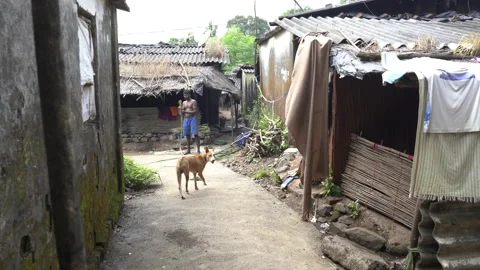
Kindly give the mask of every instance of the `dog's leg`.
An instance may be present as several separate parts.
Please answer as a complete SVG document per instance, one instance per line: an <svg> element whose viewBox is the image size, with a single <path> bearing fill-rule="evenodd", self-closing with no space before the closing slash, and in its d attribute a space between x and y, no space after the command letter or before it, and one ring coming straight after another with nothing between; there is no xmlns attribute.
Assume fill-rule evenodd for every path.
<svg viewBox="0 0 480 270"><path fill-rule="evenodd" d="M181 195L181 199L185 199L185 198L182 193L181 185L181 181L182 171L178 169L177 170L177 175L178 187L180 195Z"/></svg>
<svg viewBox="0 0 480 270"><path fill-rule="evenodd" d="M195 190L199 190L197 184L197 173L193 173L194 176Z"/></svg>
<svg viewBox="0 0 480 270"><path fill-rule="evenodd" d="M185 185L186 193L189 194L188 188L189 176L189 171L185 171L184 173L185 175L186 181Z"/></svg>
<svg viewBox="0 0 480 270"><path fill-rule="evenodd" d="M203 182L206 187L206 184L207 186L206 181L204 177L202 172L199 172L199 175Z"/></svg>

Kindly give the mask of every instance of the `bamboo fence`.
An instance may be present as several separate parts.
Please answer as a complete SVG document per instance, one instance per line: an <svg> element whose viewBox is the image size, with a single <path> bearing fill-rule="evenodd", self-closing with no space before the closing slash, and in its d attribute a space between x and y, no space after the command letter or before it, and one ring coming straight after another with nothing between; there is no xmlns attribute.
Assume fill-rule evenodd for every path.
<svg viewBox="0 0 480 270"><path fill-rule="evenodd" d="M352 134L352 140L350 146L350 150L345 171L342 175L342 188L345 195L351 199L358 200L365 206L377 211L386 216L410 228L411 228L415 213L416 200L409 198L409 189L413 157L397 151L377 144L369 141L356 135Z"/></svg>

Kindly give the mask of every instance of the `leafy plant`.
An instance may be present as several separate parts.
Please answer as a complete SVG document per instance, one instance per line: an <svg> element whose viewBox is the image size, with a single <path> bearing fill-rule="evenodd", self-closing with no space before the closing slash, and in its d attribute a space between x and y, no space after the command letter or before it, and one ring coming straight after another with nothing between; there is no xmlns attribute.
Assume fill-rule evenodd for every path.
<svg viewBox="0 0 480 270"><path fill-rule="evenodd" d="M358 200L354 201L353 201L348 204L348 208L349 208L351 213L350 216L351 217L354 219L357 219L359 216L361 211L360 210L360 205Z"/></svg>
<svg viewBox="0 0 480 270"><path fill-rule="evenodd" d="M160 177L156 171L152 169L142 166L136 163L133 159L124 156L124 173L125 183L126 187L136 190L144 188L151 184L160 180Z"/></svg>
<svg viewBox="0 0 480 270"><path fill-rule="evenodd" d="M255 174L255 179L259 179L267 177L270 177L270 174L268 170L263 169L259 169Z"/></svg>
<svg viewBox="0 0 480 270"><path fill-rule="evenodd" d="M329 175L321 184L321 189L320 193L325 196L341 196L342 192L341 189L342 188L334 183L333 172L331 168L331 166L329 170Z"/></svg>

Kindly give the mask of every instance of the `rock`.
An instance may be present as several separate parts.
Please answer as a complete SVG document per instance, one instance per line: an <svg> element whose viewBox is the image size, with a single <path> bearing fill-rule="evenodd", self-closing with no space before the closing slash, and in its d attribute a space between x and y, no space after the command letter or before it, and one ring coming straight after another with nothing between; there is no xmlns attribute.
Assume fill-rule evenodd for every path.
<svg viewBox="0 0 480 270"><path fill-rule="evenodd" d="M341 213L337 211L333 211L330 218L329 217L329 222L336 222L342 215Z"/></svg>
<svg viewBox="0 0 480 270"><path fill-rule="evenodd" d="M355 221L351 217L347 216L343 216L338 219L338 222L344 224L348 226L352 225Z"/></svg>
<svg viewBox="0 0 480 270"><path fill-rule="evenodd" d="M392 243L387 243L386 246L386 252L389 254L396 256L406 256L408 253L408 245L394 242Z"/></svg>
<svg viewBox="0 0 480 270"><path fill-rule="evenodd" d="M339 212L343 214L346 214L347 212L347 207L342 203L337 203L336 205L335 203L334 210Z"/></svg>
<svg viewBox="0 0 480 270"><path fill-rule="evenodd" d="M277 167L275 170L276 173L278 174L287 172L289 168L288 166L284 166L280 167Z"/></svg>
<svg viewBox="0 0 480 270"><path fill-rule="evenodd" d="M333 209L332 205L324 204L318 207L316 211L317 216L324 217L330 216L329 215Z"/></svg>
<svg viewBox="0 0 480 270"><path fill-rule="evenodd" d="M330 224L330 226L329 230L331 234L338 235L342 237L345 237L344 229L345 230L349 227L346 225L338 222L334 222Z"/></svg>
<svg viewBox="0 0 480 270"><path fill-rule="evenodd" d="M283 157L284 157L285 160L289 161L293 161L295 159L295 155L292 153L285 153Z"/></svg>
<svg viewBox="0 0 480 270"><path fill-rule="evenodd" d="M286 172L289 168L290 164L290 162L283 158L280 158L276 163L275 168L281 168L286 167Z"/></svg>
<svg viewBox="0 0 480 270"><path fill-rule="evenodd" d="M130 143L134 141L130 138L123 138L122 141L123 139L123 143Z"/></svg>
<svg viewBox="0 0 480 270"><path fill-rule="evenodd" d="M388 270L389 266L385 260L378 255L344 238L337 236L325 237L322 243L322 250L324 254L347 269L356 270Z"/></svg>
<svg viewBox="0 0 480 270"><path fill-rule="evenodd" d="M279 199L286 199L287 195L286 197L286 194L281 194L277 197L279 197Z"/></svg>
<svg viewBox="0 0 480 270"><path fill-rule="evenodd" d="M138 143L140 142L140 139L138 138L133 138L133 142Z"/></svg>
<svg viewBox="0 0 480 270"><path fill-rule="evenodd" d="M145 143L149 141L149 138L148 137L144 137L139 140L143 143Z"/></svg>
<svg viewBox="0 0 480 270"><path fill-rule="evenodd" d="M146 137L152 137L154 135L152 133L148 133L147 132Z"/></svg>
<svg viewBox="0 0 480 270"><path fill-rule="evenodd" d="M299 154L299 152L297 148L289 148L285 150L284 153L284 154L291 153L295 155Z"/></svg>
<svg viewBox="0 0 480 270"><path fill-rule="evenodd" d="M150 138L150 141L153 142L157 142L158 140L158 138L154 137Z"/></svg>
<svg viewBox="0 0 480 270"><path fill-rule="evenodd" d="M318 217L317 219L317 223L327 223L328 221L328 219L324 217Z"/></svg>
<svg viewBox="0 0 480 270"><path fill-rule="evenodd" d="M327 198L327 203L331 205L334 205L342 201L344 199L341 197L327 197L326 200Z"/></svg>
<svg viewBox="0 0 480 270"><path fill-rule="evenodd" d="M385 238L384 238L376 233L361 227L354 227L356 228L351 228L344 231L349 239L354 241L361 245L370 249L374 251L378 251L384 246L386 242Z"/></svg>

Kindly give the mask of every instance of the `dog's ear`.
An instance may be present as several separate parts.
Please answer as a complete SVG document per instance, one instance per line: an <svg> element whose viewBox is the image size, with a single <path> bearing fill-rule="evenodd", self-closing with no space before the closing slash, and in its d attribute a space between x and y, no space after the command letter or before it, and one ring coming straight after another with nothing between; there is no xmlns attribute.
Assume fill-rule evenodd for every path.
<svg viewBox="0 0 480 270"><path fill-rule="evenodd" d="M205 153L208 153L209 151L208 147L205 147Z"/></svg>

